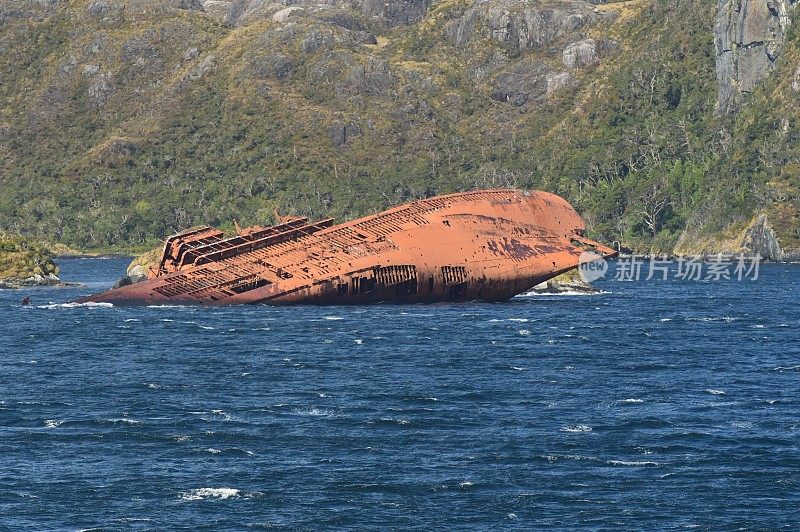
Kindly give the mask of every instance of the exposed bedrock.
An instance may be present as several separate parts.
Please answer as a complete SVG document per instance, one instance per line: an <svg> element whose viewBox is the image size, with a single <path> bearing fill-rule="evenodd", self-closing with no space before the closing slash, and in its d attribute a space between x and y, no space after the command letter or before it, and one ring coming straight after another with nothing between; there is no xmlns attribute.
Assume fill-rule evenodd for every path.
<svg viewBox="0 0 800 532"><path fill-rule="evenodd" d="M778 59L797 0L719 0L714 32L718 89L717 111L723 114L735 112L745 95L751 93L758 83L770 73Z"/></svg>

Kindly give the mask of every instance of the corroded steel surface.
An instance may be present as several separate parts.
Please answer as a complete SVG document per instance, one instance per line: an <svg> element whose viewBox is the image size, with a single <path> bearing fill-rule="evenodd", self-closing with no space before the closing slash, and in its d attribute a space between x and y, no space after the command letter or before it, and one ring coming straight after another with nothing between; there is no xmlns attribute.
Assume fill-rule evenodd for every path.
<svg viewBox="0 0 800 532"><path fill-rule="evenodd" d="M165 304L336 304L384 302L493 301L505 300L578 265L580 254L590 248L607 257L616 252L583 237L585 227L581 218L565 200L551 193L513 190L484 190L430 198L402 205L374 215L335 226L330 219L313 222L301 217L270 227L253 227L241 230L237 236L225 238L221 232L208 226L174 235L166 241L162 260L145 281L92 296L84 301L134 305Z"/></svg>

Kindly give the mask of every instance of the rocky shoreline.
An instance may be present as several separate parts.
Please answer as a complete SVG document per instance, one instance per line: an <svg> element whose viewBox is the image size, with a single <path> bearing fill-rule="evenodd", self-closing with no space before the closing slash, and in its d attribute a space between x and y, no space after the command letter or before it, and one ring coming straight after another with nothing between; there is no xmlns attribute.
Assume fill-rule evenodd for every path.
<svg viewBox="0 0 800 532"><path fill-rule="evenodd" d="M59 269L55 261L55 255L49 247L40 242L29 240L19 236L0 233L0 289L18 289L47 286L52 287L62 287L79 286L74 283L65 283L58 277Z"/></svg>
<svg viewBox="0 0 800 532"><path fill-rule="evenodd" d="M16 290L33 287L48 287L61 288L83 286L79 283L71 283L62 281L57 275L51 273L45 276L39 274L24 279L16 278L10 278L0 279L0 289Z"/></svg>
<svg viewBox="0 0 800 532"><path fill-rule="evenodd" d="M602 291L592 286L581 278L577 269L574 269L538 285L527 292L527 295L560 294L570 293L591 294L601 293Z"/></svg>

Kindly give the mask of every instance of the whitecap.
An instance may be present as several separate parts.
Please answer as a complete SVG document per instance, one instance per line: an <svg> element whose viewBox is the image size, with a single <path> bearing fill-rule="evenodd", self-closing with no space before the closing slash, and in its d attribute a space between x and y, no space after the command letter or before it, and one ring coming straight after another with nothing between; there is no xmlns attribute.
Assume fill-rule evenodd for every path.
<svg viewBox="0 0 800 532"><path fill-rule="evenodd" d="M605 463L611 465L634 466L656 466L660 465L656 462L650 461L637 461L615 460L610 460Z"/></svg>
<svg viewBox="0 0 800 532"><path fill-rule="evenodd" d="M723 390L715 389L706 389L705 392L706 392L713 395L726 395L726 394Z"/></svg>
<svg viewBox="0 0 800 532"><path fill-rule="evenodd" d="M214 448L206 448L205 451L212 454L217 454L221 453L221 450Z"/></svg>
<svg viewBox="0 0 800 532"><path fill-rule="evenodd" d="M130 322L138 322L141 320L133 318L130 318L123 321L127 322L125 323Z"/></svg>
<svg viewBox="0 0 800 532"><path fill-rule="evenodd" d="M296 413L302 415L306 415L318 417L327 417L333 415L333 411L321 409L313 407L309 409L297 409L293 411Z"/></svg>
<svg viewBox="0 0 800 532"><path fill-rule="evenodd" d="M107 420L108 421L114 423L123 423L133 425L139 425L144 424L140 421L129 418L112 418Z"/></svg>
<svg viewBox="0 0 800 532"><path fill-rule="evenodd" d="M470 481L464 481L459 484L460 487L470 487L474 485L474 483Z"/></svg>
<svg viewBox="0 0 800 532"><path fill-rule="evenodd" d="M355 339L354 342L359 345L363 344L363 339Z"/></svg>
<svg viewBox="0 0 800 532"><path fill-rule="evenodd" d="M72 302L67 303L53 303L46 305L39 306L36 308L45 309L62 309L85 308L109 308L113 307L113 304L105 302L86 302L82 303Z"/></svg>
<svg viewBox="0 0 800 532"><path fill-rule="evenodd" d="M531 321L527 318L508 318L508 321L517 322L526 322Z"/></svg>
<svg viewBox="0 0 800 532"><path fill-rule="evenodd" d="M672 321L672 318L662 318L658 321L663 322L667 322Z"/></svg>
<svg viewBox="0 0 800 532"><path fill-rule="evenodd" d="M325 315L324 320L333 321L337 321L342 320L345 318L338 316L326 316Z"/></svg>
<svg viewBox="0 0 800 532"><path fill-rule="evenodd" d="M752 328L759 329L764 329L765 327L765 325L759 324L755 324L757 325L753 325L749 326Z"/></svg>
<svg viewBox="0 0 800 532"><path fill-rule="evenodd" d="M558 429L563 432L576 433L581 433L590 432L593 430L591 426L585 425L571 425L573 426L568 426Z"/></svg>
<svg viewBox="0 0 800 532"><path fill-rule="evenodd" d="M511 366L511 369L517 371L524 371L526 368L514 366Z"/></svg>
<svg viewBox="0 0 800 532"><path fill-rule="evenodd" d="M47 428L55 428L59 426L63 423L63 421L57 420L47 419L49 420L45 420L44 425Z"/></svg>
<svg viewBox="0 0 800 532"><path fill-rule="evenodd" d="M211 410L211 413L218 416L222 416L223 421L227 421L233 419L230 415L219 409L213 409L215 410Z"/></svg>
<svg viewBox="0 0 800 532"><path fill-rule="evenodd" d="M636 404L645 402L641 399L629 398L627 399L621 400L620 403L627 404Z"/></svg>
<svg viewBox="0 0 800 532"><path fill-rule="evenodd" d="M199 327L205 330L214 330L214 328L210 326L199 325Z"/></svg>
<svg viewBox="0 0 800 532"><path fill-rule="evenodd" d="M521 329L523 330L519 330L518 333L523 336L527 336L531 335L531 331L526 329Z"/></svg>
<svg viewBox="0 0 800 532"><path fill-rule="evenodd" d="M232 498L239 497L240 491L239 489L231 488L210 488L206 487L180 493L180 499L188 501L201 500L209 498L214 498L223 500Z"/></svg>
<svg viewBox="0 0 800 532"><path fill-rule="evenodd" d="M400 425L408 425L411 423L409 420L403 419L399 419L384 417L385 418L380 418L380 421L388 423L394 423Z"/></svg>

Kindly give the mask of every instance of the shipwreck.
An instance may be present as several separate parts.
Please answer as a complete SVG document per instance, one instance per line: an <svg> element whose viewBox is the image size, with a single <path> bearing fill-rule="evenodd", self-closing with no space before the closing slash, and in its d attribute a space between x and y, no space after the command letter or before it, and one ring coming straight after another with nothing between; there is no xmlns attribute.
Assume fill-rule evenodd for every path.
<svg viewBox="0 0 800 532"><path fill-rule="evenodd" d="M584 222L568 202L556 195L540 191L484 190L428 198L401 205L377 214L336 225L331 218L314 221L301 217L286 219L271 227L248 227L229 237L213 227L197 228L168 237L160 263L150 268L147 280L87 297L82 302L107 302L116 305L184 304L189 305L276 304L362 304L382 302L427 303L450 301L500 301L508 299L579 265L581 254L589 250L605 258L616 254L614 250L586 238Z"/></svg>

